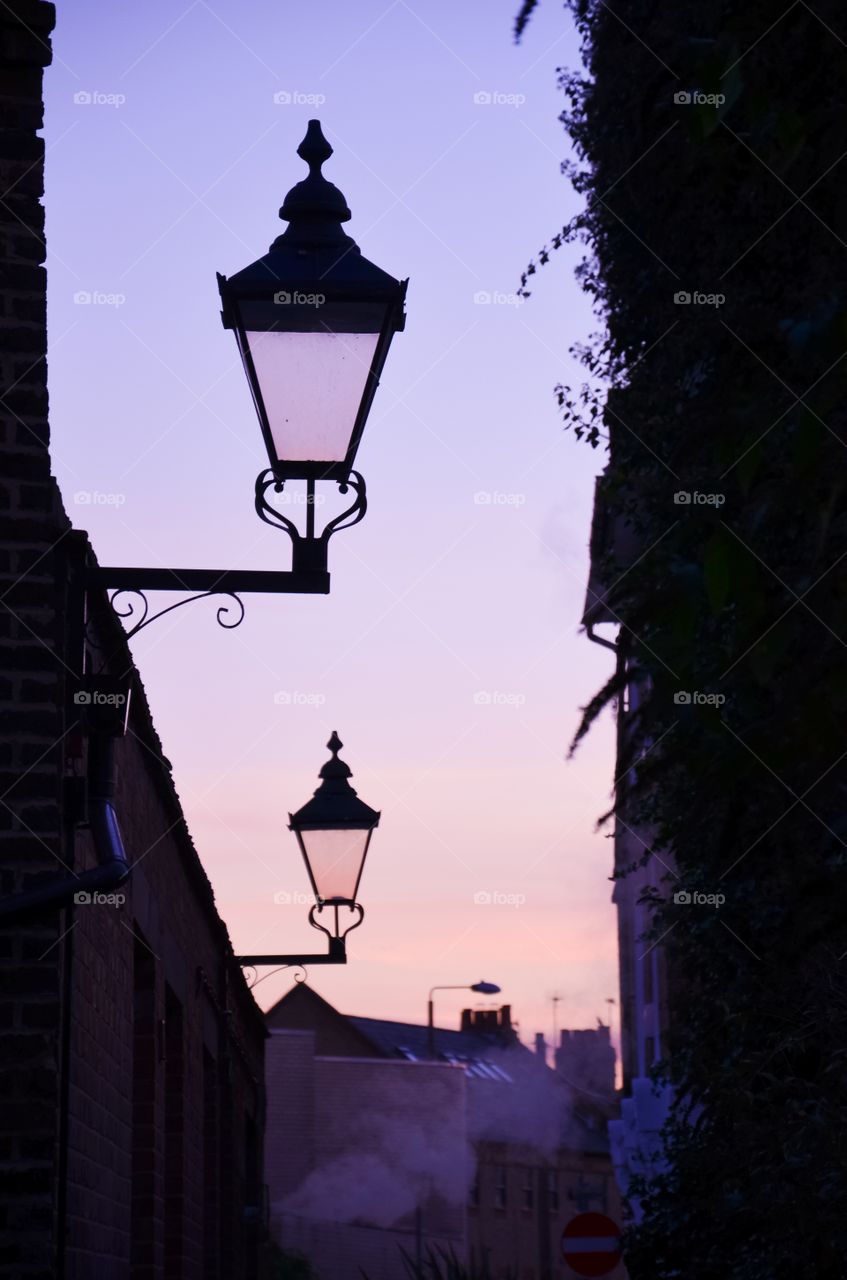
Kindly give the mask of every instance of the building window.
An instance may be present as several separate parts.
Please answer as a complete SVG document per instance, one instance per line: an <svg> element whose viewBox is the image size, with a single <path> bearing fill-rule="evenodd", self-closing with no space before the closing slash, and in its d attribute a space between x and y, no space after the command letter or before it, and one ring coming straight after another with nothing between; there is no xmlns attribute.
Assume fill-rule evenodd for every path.
<svg viewBox="0 0 847 1280"><path fill-rule="evenodd" d="M503 1210L507 1208L508 1199L507 1170L505 1166L496 1166L495 1171L495 1208Z"/></svg>
<svg viewBox="0 0 847 1280"><path fill-rule="evenodd" d="M469 1207L478 1208L480 1203L480 1190L479 1169L477 1165L474 1176L469 1188Z"/></svg>
<svg viewBox="0 0 847 1280"><path fill-rule="evenodd" d="M549 1169L546 1173L546 1189L547 1207L549 1212L557 1212L560 1206L558 1176L557 1170L553 1169Z"/></svg>
<svg viewBox="0 0 847 1280"><path fill-rule="evenodd" d="M521 1205L524 1210L532 1210L534 1206L534 1170L530 1167L526 1167L523 1171L523 1179L521 1195Z"/></svg>
<svg viewBox="0 0 847 1280"><path fill-rule="evenodd" d="M655 1039L652 1035L645 1038L645 1060L646 1068L649 1070L656 1058L655 1047Z"/></svg>

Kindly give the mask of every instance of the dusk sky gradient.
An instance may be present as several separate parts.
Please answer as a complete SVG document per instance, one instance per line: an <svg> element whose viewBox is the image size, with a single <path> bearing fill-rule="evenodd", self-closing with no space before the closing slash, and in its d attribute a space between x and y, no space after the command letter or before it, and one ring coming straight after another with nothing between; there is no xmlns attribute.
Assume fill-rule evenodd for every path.
<svg viewBox="0 0 847 1280"><path fill-rule="evenodd" d="M282 227L276 211L306 169L295 153L309 118L318 117L335 153L324 169L353 209L347 229L367 257L398 278L410 277L407 330L395 338L357 460L369 487L365 522L331 541L329 597L245 597L246 619L237 631L219 629L212 600L175 611L132 644L192 834L238 952L320 950L306 917L307 880L287 817L313 793L331 730L338 729L360 796L383 813L360 887L366 922L351 938L348 967L311 971L312 986L347 1013L424 1021L428 987L488 979L500 983L526 1038L551 1030L551 994L560 993L559 1026L593 1026L617 991L615 920L610 900L611 842L594 824L608 807L613 769L613 723L605 718L570 764L564 760L580 709L609 675L613 656L579 634L594 478L605 459L563 432L552 387L583 380L567 348L598 326L572 275L580 251L564 247L534 279L531 300L513 301L524 264L579 207L559 164L569 154L555 69L578 64L577 35L560 3L541 4L520 47L511 42L517 0L459 6L446 0L280 3L263 0L121 5L82 0L60 10L46 92L49 377L54 465L73 524L89 531L101 564L287 569L290 543L253 514L253 480L267 459L232 335L221 327L215 271L232 274L263 254ZM460 991L438 998L438 1022L452 1027L465 1000ZM256 994L265 1008L292 984L284 972L262 982Z"/></svg>

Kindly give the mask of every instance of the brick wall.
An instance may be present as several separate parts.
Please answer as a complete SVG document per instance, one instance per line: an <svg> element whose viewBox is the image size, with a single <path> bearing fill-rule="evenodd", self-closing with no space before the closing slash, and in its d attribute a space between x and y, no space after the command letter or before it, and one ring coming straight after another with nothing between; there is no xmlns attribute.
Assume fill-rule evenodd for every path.
<svg viewBox="0 0 847 1280"><path fill-rule="evenodd" d="M261 1137L264 1127L264 1023L232 954L227 932L215 909L212 890L190 838L137 676L127 735L118 743L115 805L132 874L117 892L125 901L75 905L72 909L71 1045L68 1074L67 1273L69 1280L109 1280L117 1275L139 1280L252 1280L256 1272L258 1219L244 1214L260 1201ZM96 863L90 835L83 829L77 834L76 865L81 870ZM105 609L95 618L109 632L106 649L121 648L121 629ZM248 1128L259 1135L254 1175L248 1167Z"/></svg>
<svg viewBox="0 0 847 1280"><path fill-rule="evenodd" d="M118 903L63 904L3 922L0 936L0 1280L257 1280L265 1027L233 956L212 892L187 828L137 674L127 737L116 743L116 807L132 872ZM4 0L0 7L0 902L5 908L21 891L79 873L97 863L94 844L79 807L87 772L87 746L67 690L80 665L81 639L71 625L76 604L71 570L91 554L85 535L71 531L49 464L43 217L42 67L49 65L54 6L34 0ZM133 670L121 629L102 599L92 603L93 640L114 654L118 668Z"/></svg>
<svg viewBox="0 0 847 1280"><path fill-rule="evenodd" d="M63 769L62 726L58 702L59 669L54 655L58 604L53 587L57 547L67 526L49 471L46 372L46 288L43 235L43 142L36 132L42 125L42 68L50 62L49 34L54 24L54 6L29 0L13 0L0 8L0 451L0 724L0 894L15 892L41 873L53 874L62 848L58 803ZM0 1275L47 1275L52 1267L59 1104L58 1068L61 978L60 915L56 913L0 934L0 1184L3 1208L0 1218Z"/></svg>

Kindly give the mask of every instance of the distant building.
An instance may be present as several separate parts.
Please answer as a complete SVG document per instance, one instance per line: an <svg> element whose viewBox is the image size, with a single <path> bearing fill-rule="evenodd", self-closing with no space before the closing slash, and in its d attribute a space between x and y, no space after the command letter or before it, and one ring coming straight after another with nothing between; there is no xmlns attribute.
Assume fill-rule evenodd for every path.
<svg viewBox="0 0 847 1280"><path fill-rule="evenodd" d="M328 1055L316 1052L322 1036L314 1030L271 1028L267 1049L268 1125L265 1172L272 1235L287 1253L306 1255L320 1280L392 1280L403 1274L400 1250L415 1258L426 1248L440 1248L462 1260L466 1259L466 1083L464 1073L441 1063L416 1063L383 1056L351 1035L349 1051Z"/></svg>
<svg viewBox="0 0 847 1280"><path fill-rule="evenodd" d="M609 1026L600 1024L597 1028L582 1030L562 1030L559 1044L555 1053L555 1068L560 1075L577 1090L583 1091L585 1095L611 1103L615 1095L615 1052L611 1042Z"/></svg>
<svg viewBox="0 0 847 1280"><path fill-rule="evenodd" d="M302 1249L317 1265L346 1241L350 1280L359 1280L355 1250L369 1249L385 1268L365 1267L370 1280L395 1280L399 1244L413 1256L436 1243L453 1249L458 1257L487 1261L495 1278L516 1271L520 1280L561 1280L574 1276L561 1257L560 1240L564 1227L577 1213L591 1209L618 1218L620 1206L610 1160L607 1130L611 1102L573 1088L519 1041L507 1007L462 1012L459 1031L435 1029L434 1057L430 1057L426 1026L341 1014L303 983L299 984L268 1011L268 1123L266 1177L271 1205L271 1226L285 1247ZM402 1214L389 1223L390 1203L366 1206L352 1238L338 1222L338 1200L327 1194L321 1202L310 1193L325 1180L317 1159L322 1139L293 1137L291 1126L310 1110L291 1100L292 1079L305 1080L305 1072L282 1070L276 1065L293 1053L316 1053L315 1111L318 1127L353 1136L344 1153L377 1158L376 1182L407 1188ZM348 1271L327 1270L334 1280L347 1280ZM303 1150L313 1151L312 1163L301 1161ZM291 1048L306 1034L309 1047ZM625 1276L622 1266L612 1276Z"/></svg>

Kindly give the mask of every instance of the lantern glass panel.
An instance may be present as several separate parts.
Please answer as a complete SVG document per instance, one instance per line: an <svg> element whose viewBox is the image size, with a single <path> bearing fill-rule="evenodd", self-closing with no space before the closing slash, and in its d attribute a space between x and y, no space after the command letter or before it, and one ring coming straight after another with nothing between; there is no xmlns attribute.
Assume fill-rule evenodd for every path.
<svg viewBox="0 0 847 1280"><path fill-rule="evenodd" d="M319 332L247 331L246 336L276 455L280 461L330 463L345 461L376 349L379 333L334 333L325 331Z"/></svg>
<svg viewBox="0 0 847 1280"><path fill-rule="evenodd" d="M300 837L318 898L324 902L336 899L354 900L371 833L370 829L326 829L300 831Z"/></svg>

